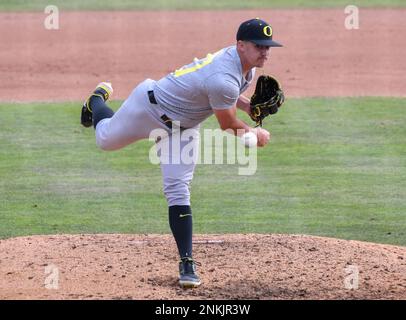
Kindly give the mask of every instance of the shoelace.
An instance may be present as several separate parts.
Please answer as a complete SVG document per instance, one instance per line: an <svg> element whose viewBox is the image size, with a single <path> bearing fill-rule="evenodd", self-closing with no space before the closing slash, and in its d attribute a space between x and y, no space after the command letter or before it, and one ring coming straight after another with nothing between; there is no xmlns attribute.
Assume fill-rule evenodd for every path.
<svg viewBox="0 0 406 320"><path fill-rule="evenodd" d="M198 266L201 266L201 263L191 258L183 258L179 261L182 262L188 262L194 264Z"/></svg>

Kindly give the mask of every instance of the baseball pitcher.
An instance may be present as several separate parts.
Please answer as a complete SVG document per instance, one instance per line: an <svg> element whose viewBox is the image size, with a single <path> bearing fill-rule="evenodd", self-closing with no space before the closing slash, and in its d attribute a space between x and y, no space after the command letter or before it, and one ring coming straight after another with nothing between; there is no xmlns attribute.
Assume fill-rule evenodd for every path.
<svg viewBox="0 0 406 320"><path fill-rule="evenodd" d="M109 82L101 82L83 105L81 113L81 124L86 127L94 126L97 145L104 150L116 150L142 139L148 139L152 130L160 128L166 130L167 135L156 141L157 144L167 143L171 146L173 137L173 122L180 123L180 130L189 129L192 133L192 141L182 141L178 149L167 148L170 159L175 156L173 152L182 153L182 149L188 144L188 150L196 150L200 148L190 148L191 142L195 147L199 142L199 124L214 113L222 130L231 130L237 135L252 131L257 137L257 147L264 147L270 140L270 133L261 126L264 118L277 112L284 100L283 92L277 80L269 76L261 76L257 83L255 93L250 100L242 94L252 82L255 74L255 68L261 68L269 58L270 48L283 46L274 41L272 27L266 22L257 18L243 22L239 27L236 37L236 44L222 49L201 59L196 59L191 63L178 69L159 80L148 79L137 85L115 114L105 103L111 97L113 90ZM179 268L179 283L181 287L191 288L199 286L201 282L196 272L196 265L192 253L192 215L189 186L195 169L195 163L185 162L177 155L176 159L181 159L180 163L164 162L160 164L163 180L163 189L169 209L169 224L178 248L180 257ZM236 117L236 108L243 110L255 121L256 126L252 127Z"/></svg>

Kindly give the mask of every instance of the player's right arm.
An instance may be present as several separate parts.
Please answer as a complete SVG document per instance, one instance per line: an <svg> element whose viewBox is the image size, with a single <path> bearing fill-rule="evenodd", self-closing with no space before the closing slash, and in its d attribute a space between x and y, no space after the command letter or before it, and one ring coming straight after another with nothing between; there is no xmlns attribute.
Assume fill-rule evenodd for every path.
<svg viewBox="0 0 406 320"><path fill-rule="evenodd" d="M245 112L249 115L250 113L250 99L245 96L241 94L238 99L236 104L237 108Z"/></svg>
<svg viewBox="0 0 406 320"><path fill-rule="evenodd" d="M250 131L257 135L258 143L257 145L260 147L265 146L269 142L270 138L270 133L266 130L262 128L253 128L249 126L243 121L237 118L236 113L236 106L228 109L213 109L215 115L217 119L222 130L233 130L234 134L240 136L246 132Z"/></svg>
<svg viewBox="0 0 406 320"><path fill-rule="evenodd" d="M239 136L250 131L257 135L258 142L257 146L264 146L270 141L270 133L266 130L262 128L253 128L251 127L241 120L237 118L237 105L241 104L240 97L240 90L233 77L230 77L226 74L216 73L208 79L206 79L206 87L208 94L209 102L222 130L233 131L234 135Z"/></svg>

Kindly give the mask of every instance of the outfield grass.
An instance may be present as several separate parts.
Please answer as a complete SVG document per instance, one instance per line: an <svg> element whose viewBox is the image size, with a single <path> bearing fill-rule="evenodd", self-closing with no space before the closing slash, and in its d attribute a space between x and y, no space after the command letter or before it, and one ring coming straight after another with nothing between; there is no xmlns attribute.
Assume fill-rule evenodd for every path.
<svg viewBox="0 0 406 320"><path fill-rule="evenodd" d="M355 98L351 99L292 99L286 102L283 110L265 125L273 134L272 144L258 151L258 170L254 176L237 176L239 165L198 165L192 187L195 233L299 233L406 245L406 99ZM79 124L79 104L0 104L0 238L34 234L75 233L169 233L166 203L162 194L160 170L158 166L150 164L148 155L152 142L143 141L116 152L102 152L95 147L93 129L82 128ZM216 128L215 118L211 118L204 124L204 128Z"/></svg>
<svg viewBox="0 0 406 320"><path fill-rule="evenodd" d="M45 7L51 4L58 6L59 9L78 10L167 10L171 10L220 9L241 9L264 8L332 8L330 7L343 8L349 4L364 7L406 7L405 0L353 0L349 2L348 0L254 0L246 1L224 0L202 0L198 1L182 0L118 0L114 1L108 0L72 0L68 1L62 0L55 0L50 2L49 0L33 0L29 1L23 0L2 0L0 3L0 11L29 11L33 10L38 11L43 11Z"/></svg>

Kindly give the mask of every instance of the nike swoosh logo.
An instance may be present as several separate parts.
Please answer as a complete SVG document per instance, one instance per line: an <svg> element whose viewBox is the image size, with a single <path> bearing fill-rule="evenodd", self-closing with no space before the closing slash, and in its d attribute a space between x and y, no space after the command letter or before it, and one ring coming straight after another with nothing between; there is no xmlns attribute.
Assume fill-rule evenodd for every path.
<svg viewBox="0 0 406 320"><path fill-rule="evenodd" d="M182 218L188 216L192 216L192 214L181 214L180 213L179 218Z"/></svg>

